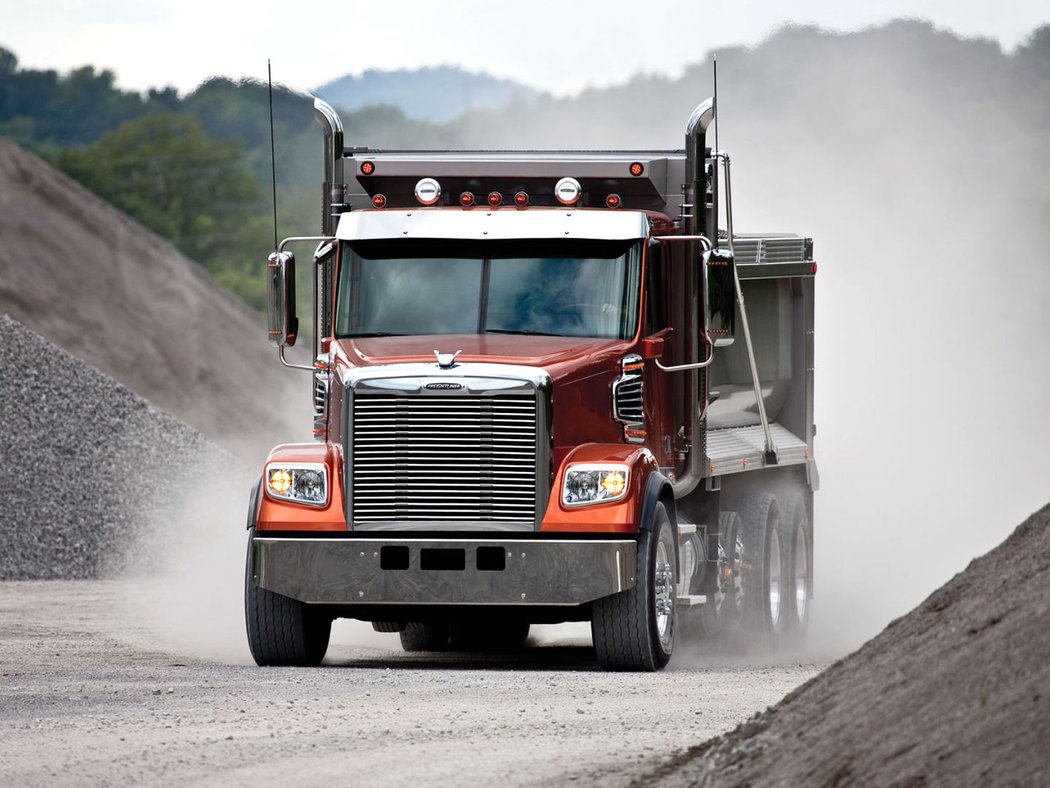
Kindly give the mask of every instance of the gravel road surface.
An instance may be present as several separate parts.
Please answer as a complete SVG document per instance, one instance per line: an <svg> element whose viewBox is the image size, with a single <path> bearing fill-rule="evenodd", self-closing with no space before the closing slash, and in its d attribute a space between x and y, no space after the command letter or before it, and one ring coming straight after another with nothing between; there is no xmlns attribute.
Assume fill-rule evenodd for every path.
<svg viewBox="0 0 1050 788"><path fill-rule="evenodd" d="M393 635L379 635L359 624L339 624L325 666L319 669L259 669L238 659L208 660L168 647L152 621L129 612L128 598L158 593L133 581L40 581L0 583L0 785L287 785L296 782L366 785L451 785L622 784L703 739L725 731L775 702L821 669L817 664L746 665L683 659L661 674L631 675L600 673L581 631L550 635L518 655L405 655Z"/></svg>

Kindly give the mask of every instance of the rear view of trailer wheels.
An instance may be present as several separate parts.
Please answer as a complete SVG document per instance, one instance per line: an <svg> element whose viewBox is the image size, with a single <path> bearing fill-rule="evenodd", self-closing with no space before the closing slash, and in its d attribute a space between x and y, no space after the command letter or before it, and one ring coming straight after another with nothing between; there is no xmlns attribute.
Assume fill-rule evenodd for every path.
<svg viewBox="0 0 1050 788"><path fill-rule="evenodd" d="M403 650L407 652L426 652L445 651L449 650L449 628L447 624L441 623L408 622L400 631L400 639Z"/></svg>
<svg viewBox="0 0 1050 788"><path fill-rule="evenodd" d="M663 504L658 502L653 515L651 529L640 533L636 582L633 588L598 600L593 604L592 636L599 664L607 670L638 671L655 671L666 665L672 654L676 626L675 615L678 543L674 527Z"/></svg>
<svg viewBox="0 0 1050 788"><path fill-rule="evenodd" d="M788 547L786 558L785 574L787 582L784 600L785 610L785 634L789 643L796 644L802 640L808 627L810 612L813 578L812 530L806 498L802 493L793 493L785 499L783 521L785 540Z"/></svg>
<svg viewBox="0 0 1050 788"><path fill-rule="evenodd" d="M741 623L745 637L757 645L765 645L772 649L778 648L783 638L786 618L784 601L785 579L784 544L780 509L776 496L769 492L748 495L744 500L741 513L743 524L742 539L745 568L743 579L743 602Z"/></svg>
<svg viewBox="0 0 1050 788"><path fill-rule="evenodd" d="M249 532L245 585L245 617L249 648L256 663L261 666L317 666L322 660L328 648L332 618L315 607L259 587L254 583L252 540L254 533L254 527Z"/></svg>

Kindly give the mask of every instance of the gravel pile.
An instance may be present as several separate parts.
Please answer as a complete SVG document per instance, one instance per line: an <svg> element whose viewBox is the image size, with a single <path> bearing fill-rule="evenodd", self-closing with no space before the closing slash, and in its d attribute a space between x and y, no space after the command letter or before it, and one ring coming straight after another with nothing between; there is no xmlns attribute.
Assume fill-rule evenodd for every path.
<svg viewBox="0 0 1050 788"><path fill-rule="evenodd" d="M216 468L230 465L230 457L207 441L200 433L156 408L101 372L52 344L5 314L0 316L0 472L0 580L24 579L91 578L119 572L132 558L128 550L177 525L176 512L184 485Z"/></svg>
<svg viewBox="0 0 1050 788"><path fill-rule="evenodd" d="M7 314L117 380L138 395L233 450L248 452L259 464L274 443L309 439L312 390L308 375L283 369L267 342L263 318L216 284L204 269L178 252L175 248L34 155L0 139L0 313ZM259 276L263 278L266 249L260 249Z"/></svg>
<svg viewBox="0 0 1050 788"><path fill-rule="evenodd" d="M691 749L657 771L638 778L638 785L787 786L810 785L1045 785L1050 771L1050 552L1050 504L1022 523L1004 543L972 563L907 615L895 621L855 653L839 661L779 703L728 734ZM899 557L901 561L922 560L908 552L905 541Z"/></svg>

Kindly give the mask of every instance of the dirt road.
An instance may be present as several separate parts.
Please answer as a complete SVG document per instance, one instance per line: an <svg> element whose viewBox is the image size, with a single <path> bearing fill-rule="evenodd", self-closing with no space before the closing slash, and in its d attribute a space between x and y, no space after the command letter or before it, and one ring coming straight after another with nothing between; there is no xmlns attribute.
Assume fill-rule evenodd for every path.
<svg viewBox="0 0 1050 788"><path fill-rule="evenodd" d="M127 596L152 593L131 582L78 582L0 583L0 785L280 785L327 782L358 785L452 785L623 784L658 759L728 729L772 703L817 672L818 664L750 665L710 664L684 659L656 676L600 673L585 638L549 636L519 655L481 656L460 654L407 656L398 649L396 635L375 635L354 625L337 625L336 638L322 669L267 669L179 654L179 649L150 646L162 642L149 621L127 614Z"/></svg>

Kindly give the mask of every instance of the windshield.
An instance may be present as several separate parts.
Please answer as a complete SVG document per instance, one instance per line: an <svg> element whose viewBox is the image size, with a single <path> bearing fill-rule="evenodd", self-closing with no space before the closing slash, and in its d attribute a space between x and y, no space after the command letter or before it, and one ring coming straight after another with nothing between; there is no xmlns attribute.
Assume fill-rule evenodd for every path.
<svg viewBox="0 0 1050 788"><path fill-rule="evenodd" d="M468 333L537 334L543 335L629 339L636 332L641 247L639 241L534 240L517 241L409 240L345 242L342 252L335 327L337 337Z"/></svg>

